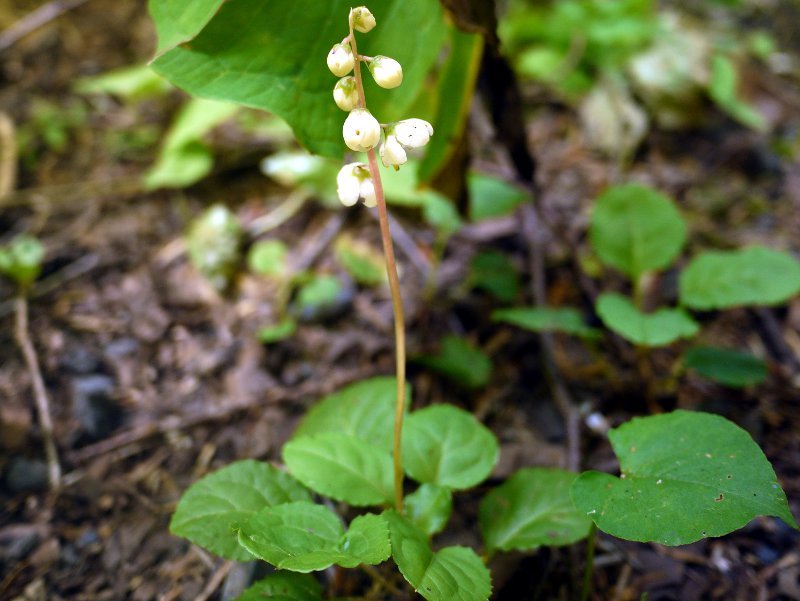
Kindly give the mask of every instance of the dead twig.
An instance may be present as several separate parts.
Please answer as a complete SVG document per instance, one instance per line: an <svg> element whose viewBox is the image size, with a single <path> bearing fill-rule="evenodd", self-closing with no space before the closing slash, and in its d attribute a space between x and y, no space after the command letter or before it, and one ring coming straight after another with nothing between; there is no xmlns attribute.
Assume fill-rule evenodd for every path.
<svg viewBox="0 0 800 601"><path fill-rule="evenodd" d="M4 51L14 44L23 37L53 20L65 13L87 2L87 0L55 0L43 5L25 16L0 33L0 52Z"/></svg>
<svg viewBox="0 0 800 601"><path fill-rule="evenodd" d="M47 459L49 481L52 488L58 488L61 478L61 469L53 434L53 424L50 410L50 406L37 355L29 336L28 325L28 302L22 291L16 299L15 337L22 352L31 377L35 401Z"/></svg>
<svg viewBox="0 0 800 601"><path fill-rule="evenodd" d="M10 117L4 112L0 112L0 199L14 190L16 183L17 155L17 145L14 124Z"/></svg>
<svg viewBox="0 0 800 601"><path fill-rule="evenodd" d="M235 563L232 561L226 561L215 570L206 586L200 594L196 597L196 601L206 601L211 598L211 597L221 585Z"/></svg>

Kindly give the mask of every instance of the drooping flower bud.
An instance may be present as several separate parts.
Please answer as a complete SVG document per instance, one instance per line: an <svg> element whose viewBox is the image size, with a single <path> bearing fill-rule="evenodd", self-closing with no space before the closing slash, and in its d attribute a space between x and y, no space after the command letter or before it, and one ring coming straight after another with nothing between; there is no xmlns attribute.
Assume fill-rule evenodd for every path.
<svg viewBox="0 0 800 601"><path fill-rule="evenodd" d="M350 111L357 107L359 99L358 92L354 76L348 76L340 79L336 84L333 91L333 97L336 104L339 108L345 111Z"/></svg>
<svg viewBox="0 0 800 601"><path fill-rule="evenodd" d="M351 9L349 17L353 28L362 33L366 33L373 29L376 25L375 17L367 7L363 6Z"/></svg>
<svg viewBox="0 0 800 601"><path fill-rule="evenodd" d="M380 155L383 165L387 167L392 166L396 167L407 162L407 156L406 152L399 142L396 136L392 134L388 134L380 148Z"/></svg>
<svg viewBox="0 0 800 601"><path fill-rule="evenodd" d="M431 124L424 120L416 118L401 120L394 125L394 132L400 144L407 148L418 148L427 144L433 134L433 128Z"/></svg>
<svg viewBox="0 0 800 601"><path fill-rule="evenodd" d="M374 79L379 86L386 89L390 89L398 87L402 83L403 77L402 67L399 62L394 59L380 55L375 57L369 62L369 67Z"/></svg>
<svg viewBox="0 0 800 601"><path fill-rule="evenodd" d="M371 178L368 166L362 163L354 162L343 166L337 175L337 194L342 204L349 207L355 205L359 198L363 198L366 206L370 207L374 207L377 203L374 185Z"/></svg>
<svg viewBox="0 0 800 601"><path fill-rule="evenodd" d="M338 43L333 46L327 57L327 63L328 67L333 74L339 77L343 77L352 71L355 65L355 61L353 53L349 43L345 44Z"/></svg>
<svg viewBox="0 0 800 601"><path fill-rule="evenodd" d="M379 142L381 134L381 129L379 123L366 108L356 108L351 111L344 123L343 128L343 138L346 145L352 150L357 151L365 152L371 149Z"/></svg>

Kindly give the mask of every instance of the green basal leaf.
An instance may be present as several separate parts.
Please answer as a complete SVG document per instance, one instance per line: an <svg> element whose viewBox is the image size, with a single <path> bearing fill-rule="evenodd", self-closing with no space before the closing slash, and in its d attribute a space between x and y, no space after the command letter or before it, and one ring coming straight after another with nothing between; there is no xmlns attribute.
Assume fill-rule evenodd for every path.
<svg viewBox="0 0 800 601"><path fill-rule="evenodd" d="M421 483L430 483L454 489L465 489L476 485L488 477L498 458L499 446L495 436L472 415L451 405L435 405L413 412L406 420L403 432L402 451L404 466L409 476Z"/></svg>
<svg viewBox="0 0 800 601"><path fill-rule="evenodd" d="M569 494L570 488L579 474L559 469L527 468L517 472L501 485L490 492L482 501L479 508L479 526L488 551L532 550L542 546L561 546L570 544L587 537L592 521L575 508Z"/></svg>
<svg viewBox="0 0 800 601"><path fill-rule="evenodd" d="M235 601L262 601L266 599L274 601L322 601L322 587L314 577L308 574L284 571L279 571L269 575L253 584L238 597Z"/></svg>
<svg viewBox="0 0 800 601"><path fill-rule="evenodd" d="M416 491L406 496L404 500L406 517L420 530L430 537L444 529L452 512L452 494L451 489L433 484L422 484Z"/></svg>
<svg viewBox="0 0 800 601"><path fill-rule="evenodd" d="M288 253L288 248L286 244L280 240L274 239L257 241L249 250L247 260L249 269L255 273L268 276L279 277L285 275L287 268L286 258Z"/></svg>
<svg viewBox="0 0 800 601"><path fill-rule="evenodd" d="M642 185L629 184L609 188L597 199L591 218L590 239L596 253L603 262L625 273L636 280L645 271L661 269L670 265L678 256L686 240L686 225L672 201L660 192Z"/></svg>
<svg viewBox="0 0 800 601"><path fill-rule="evenodd" d="M45 253L44 247L38 239L26 234L21 234L13 238L9 244L4 247L0 247L0 272L13 280L22 287L30 286L40 275Z"/></svg>
<svg viewBox="0 0 800 601"><path fill-rule="evenodd" d="M297 324L295 320L291 318L286 318L272 326L264 327L258 330L258 337L259 341L264 344L272 344L289 338L296 332Z"/></svg>
<svg viewBox="0 0 800 601"><path fill-rule="evenodd" d="M595 471L585 472L573 483L571 494L575 505L596 523L601 530L623 539L672 545L688 544L703 538L721 536L740 528L757 516L777 516L794 528L799 527L789 510L785 495L767 458L746 431L721 416L679 410L671 413L635 419L611 431L609 437L620 462L622 478Z"/></svg>
<svg viewBox="0 0 800 601"><path fill-rule="evenodd" d="M709 251L698 256L681 272L679 280L680 303L688 307L700 310L720 309L754 305L776 305L785 302L800 292L800 262L789 254L757 246L734 251Z"/></svg>
<svg viewBox="0 0 800 601"><path fill-rule="evenodd" d="M183 188L195 183L210 173L213 167L213 153L202 141L204 136L214 128L234 115L239 107L231 103L221 102L202 99L191 99L181 110L167 133L155 164L149 169L144 178L144 185L147 190L162 188Z"/></svg>
<svg viewBox="0 0 800 601"><path fill-rule="evenodd" d="M750 105L741 99L738 94L739 76L736 66L728 57L716 53L711 59L711 72L708 91L710 96L718 106L742 124L758 131L765 132L768 128L767 122L763 116Z"/></svg>
<svg viewBox="0 0 800 601"><path fill-rule="evenodd" d="M388 452L392 449L395 404L397 391L396 379L392 377L374 377L348 386L324 398L308 412L294 434L294 438L326 433L339 433L359 438ZM406 386L406 408L411 404L411 388Z"/></svg>
<svg viewBox="0 0 800 601"><path fill-rule="evenodd" d="M310 488L323 495L357 506L389 504L393 501L393 471L390 453L384 449L361 439L342 433L325 433L312 436L295 437L283 447L283 458L290 473Z"/></svg>
<svg viewBox="0 0 800 601"><path fill-rule="evenodd" d="M599 337L600 333L597 329L586 326L582 314L577 309L571 308L539 307L516 307L514 308L496 310L492 314L492 321L508 323L535 332L556 332L575 335L583 338L592 339Z"/></svg>
<svg viewBox="0 0 800 601"><path fill-rule="evenodd" d="M683 357L684 367L697 371L701 376L731 387L744 387L761 383L766 379L768 372L766 363L762 360L747 353L727 349L710 347L699 347L688 350Z"/></svg>
<svg viewBox="0 0 800 601"><path fill-rule="evenodd" d="M448 547L434 553L428 543L426 535L404 518L391 509L383 514L389 523L391 538L391 552L394 560L404 577L420 595L429 601L487 601L491 593L491 577L489 571L473 550L465 547Z"/></svg>
<svg viewBox="0 0 800 601"><path fill-rule="evenodd" d="M345 235L338 238L335 246L335 250L338 261L353 278L359 284L372 287L380 285L386 282L386 271L381 257L381 253L368 244Z"/></svg>
<svg viewBox="0 0 800 601"><path fill-rule="evenodd" d="M491 251L478 253L471 261L469 281L475 287L486 291L499 300L508 303L513 302L519 291L519 278L513 264L505 254Z"/></svg>
<svg viewBox="0 0 800 601"><path fill-rule="evenodd" d="M502 179L478 172L472 171L467 178L469 197L469 215L471 222L480 221L508 215L519 205L526 201L527 195L523 190L510 184Z"/></svg>
<svg viewBox="0 0 800 601"><path fill-rule="evenodd" d="M323 505L306 502L295 502L267 508L252 516L239 530L239 543L255 556L281 569L302 572L321 570L335 564L345 567L355 567L363 563L372 565L383 561L390 556L389 530L385 519L378 515L365 515L354 518L349 530L345 533L339 518L334 512Z"/></svg>
<svg viewBox="0 0 800 601"><path fill-rule="evenodd" d="M252 460L242 460L204 477L191 486L183 495L170 522L170 531L174 534L184 537L216 554L230 559L242 561L253 558L250 554L238 545L235 529L257 512L265 508L295 501L311 501L311 495L302 485L289 475L268 464Z"/></svg>
<svg viewBox="0 0 800 601"><path fill-rule="evenodd" d="M341 128L346 115L332 101L332 89L338 79L327 70L326 57L332 46L347 36L348 4L313 0L238 0L223 3L216 13L189 43L175 47L160 56L152 63L155 70L189 93L208 98L231 101L272 112L289 123L301 143L312 152L340 159L345 151ZM367 35L357 34L359 52L365 55L387 54L401 63L404 75L403 86L393 90L380 89L364 69L366 92L371 112L383 123L409 117L407 110L422 88L425 76L436 60L446 35L446 26L439 3L425 0L373 0L369 6L377 21L377 27ZM169 15L162 14L164 6L176 5L184 16L196 0L151 0L151 12L160 30L168 27ZM181 28L181 34L194 33L202 19L191 18L192 27ZM160 47L169 47L167 40L182 37L161 35ZM408 34L414 31L415 44L408 43Z"/></svg>
<svg viewBox="0 0 800 601"><path fill-rule="evenodd" d="M158 40L157 54L161 54L172 47L190 40L197 35L214 15L224 0L149 0L148 8L156 25Z"/></svg>
<svg viewBox="0 0 800 601"><path fill-rule="evenodd" d="M300 285L294 301L290 307L290 313L300 321L317 321L332 317L340 313L344 303L348 302L349 293L341 280L337 276L328 274L314 274Z"/></svg>
<svg viewBox="0 0 800 601"><path fill-rule="evenodd" d="M480 388L487 384L491 375L492 365L487 355L464 339L456 336L446 336L442 341L440 355L414 357L414 361L419 364L443 374L458 384L468 388Z"/></svg>
<svg viewBox="0 0 800 601"><path fill-rule="evenodd" d="M79 79L74 86L75 91L81 94L109 94L127 100L137 100L149 97L162 95L172 89L171 85L162 77L156 73L147 65L135 65L106 72L95 76Z"/></svg>
<svg viewBox="0 0 800 601"><path fill-rule="evenodd" d="M681 338L688 338L696 335L699 330L699 325L681 308L665 308L646 314L639 311L627 297L616 293L603 293L597 300L596 310L605 325L627 340L635 344L645 346L665 346Z"/></svg>

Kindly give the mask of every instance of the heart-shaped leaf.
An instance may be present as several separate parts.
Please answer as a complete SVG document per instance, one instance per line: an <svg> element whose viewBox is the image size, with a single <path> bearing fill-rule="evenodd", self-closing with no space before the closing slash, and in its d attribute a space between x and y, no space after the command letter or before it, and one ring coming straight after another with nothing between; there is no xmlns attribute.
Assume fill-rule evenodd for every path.
<svg viewBox="0 0 800 601"><path fill-rule="evenodd" d="M579 475L569 471L557 469L527 468L517 472L501 485L490 492L481 502L479 510L479 526L488 551L503 550L532 550L542 546L559 546L571 544L587 536L591 525L591 520L575 508L569 493L570 487Z"/></svg>
<svg viewBox="0 0 800 601"><path fill-rule="evenodd" d="M403 430L402 453L406 473L419 482L436 484L453 489L466 489L479 483L488 477L498 458L499 447L495 436L472 415L451 405L436 405L412 413L407 419Z"/></svg>
<svg viewBox="0 0 800 601"><path fill-rule="evenodd" d="M699 330L699 325L684 310L677 308L663 308L648 314L640 312L627 297L616 293L604 293L598 298L596 307L598 314L605 325L630 342L644 346L662 346L667 345L681 338L687 338L696 335Z"/></svg>
<svg viewBox="0 0 800 601"><path fill-rule="evenodd" d="M668 266L677 258L686 239L686 225L671 200L656 190L637 184L629 184L609 188L597 199L591 218L590 239L596 253L603 262L625 273L635 279L646 271L660 269Z"/></svg>
<svg viewBox="0 0 800 601"><path fill-rule="evenodd" d="M429 601L486 601L491 593L491 578L488 570L473 550L465 547L448 547L434 553L427 542L426 535L404 518L392 510L383 514L389 523L391 538L392 556L404 577L420 595Z"/></svg>
<svg viewBox="0 0 800 601"><path fill-rule="evenodd" d="M238 597L235 601L262 601L266 599L274 601L322 601L322 587L314 577L308 574L285 571L279 571L269 575L253 584Z"/></svg>
<svg viewBox="0 0 800 601"><path fill-rule="evenodd" d="M688 350L683 357L683 362L686 367L694 370L704 377L731 387L744 387L761 383L766 379L768 371L764 361L749 354L727 349L710 347L698 347Z"/></svg>
<svg viewBox="0 0 800 601"><path fill-rule="evenodd" d="M382 562L390 556L390 549L388 524L382 516L371 514L360 516L353 520L346 534L338 516L325 506L307 502L297 502L264 509L250 518L239 530L239 543L255 556L279 568L300 572L307 572L324 569L334 564L346 567L354 567L363 563L372 565Z"/></svg>
<svg viewBox="0 0 800 601"><path fill-rule="evenodd" d="M800 292L800 262L788 254L761 247L756 246L729 252L712 251L704 253L693 259L681 273L679 279L680 303L688 307L701 310L719 309L753 305L776 305L784 302Z"/></svg>
<svg viewBox="0 0 800 601"><path fill-rule="evenodd" d="M747 432L721 416L680 410L671 413L635 419L609 432L609 437L620 462L622 478L595 471L584 472L573 484L571 494L576 506L595 522L601 530L623 539L672 545L687 544L706 537L722 536L743 526L757 516L777 516L796 529L798 525L789 510L785 495L768 460Z"/></svg>
<svg viewBox="0 0 800 601"><path fill-rule="evenodd" d="M577 309L571 308L539 307L515 307L513 308L496 310L492 314L492 321L508 323L533 332L557 332L575 335L584 338L597 338L599 334L597 330L586 325L582 315Z"/></svg>
<svg viewBox="0 0 800 601"><path fill-rule="evenodd" d="M290 473L309 487L321 494L357 506L389 504L393 501L393 472L391 456L388 451L347 434L329 433L295 438L283 447L283 458Z"/></svg>
<svg viewBox="0 0 800 601"><path fill-rule="evenodd" d="M295 501L311 501L311 495L302 485L289 475L268 464L252 460L242 460L204 477L191 486L183 495L170 522L170 529L172 533L186 538L218 555L235 560L251 560L251 555L238 544L235 529L263 508Z"/></svg>

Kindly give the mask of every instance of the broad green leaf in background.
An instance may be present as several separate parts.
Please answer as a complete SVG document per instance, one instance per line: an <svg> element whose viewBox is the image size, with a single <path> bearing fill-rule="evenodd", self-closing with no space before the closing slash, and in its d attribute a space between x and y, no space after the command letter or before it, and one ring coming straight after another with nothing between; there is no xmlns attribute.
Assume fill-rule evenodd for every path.
<svg viewBox="0 0 800 601"><path fill-rule="evenodd" d="M338 516L330 509L323 505L307 502L295 502L267 508L254 515L239 529L238 538L240 544L255 556L279 568L300 572L307 572L321 570L335 564L345 567L355 567L363 563L372 565L380 563L390 556L390 544L388 524L382 516L371 514L355 517L346 534Z"/></svg>
<svg viewBox="0 0 800 601"><path fill-rule="evenodd" d="M434 553L429 545L425 534L392 509L383 513L389 524L391 539L391 552L394 560L404 577L420 595L429 601L487 601L491 593L491 577L489 571L473 550L465 547L448 547Z"/></svg>
<svg viewBox="0 0 800 601"><path fill-rule="evenodd" d="M630 299L620 294L614 293L602 293L597 300L596 310L601 319L606 326L627 340L635 344L645 346L662 346L667 345L681 338L688 338L696 335L699 330L699 326L686 311L679 308L663 308L650 313L643 313L636 308Z"/></svg>
<svg viewBox="0 0 800 601"><path fill-rule="evenodd" d="M416 527L429 536L440 532L446 525L452 512L452 493L449 488L432 484L422 484L418 489L404 498L405 510L405 515Z"/></svg>
<svg viewBox="0 0 800 601"><path fill-rule="evenodd" d="M407 418L403 431L402 450L404 466L407 473L418 482L435 484L453 489L465 489L476 485L488 477L498 458L499 446L495 436L472 415L451 405L435 405L414 412Z"/></svg>
<svg viewBox="0 0 800 601"><path fill-rule="evenodd" d="M506 254L492 251L484 251L473 257L470 266L469 282L474 287L487 291L498 300L510 303L515 299L519 291L519 278L513 264Z"/></svg>
<svg viewBox="0 0 800 601"><path fill-rule="evenodd" d="M324 398L307 413L295 433L294 438L325 433L338 433L356 437L387 451L392 450L394 417L396 394L396 379L392 377L373 377L350 385ZM410 385L406 386L406 408L411 404L411 392Z"/></svg>
<svg viewBox="0 0 800 601"><path fill-rule="evenodd" d="M500 178L474 171L469 173L467 181L469 197L469 216L471 221L479 221L503 216L512 212L517 206L526 201L528 195L521 189L512 185Z"/></svg>
<svg viewBox="0 0 800 601"><path fill-rule="evenodd" d="M94 76L80 79L74 84L75 91L81 94L109 94L127 100L137 100L153 96L158 96L167 92L172 88L168 81L154 71L147 65L136 65L110 71Z"/></svg>
<svg viewBox="0 0 800 601"><path fill-rule="evenodd" d="M234 115L238 108L235 104L202 99L191 99L181 109L177 117L167 133L155 164L145 173L144 184L146 189L151 190L164 187L181 188L195 183L210 173L213 167L213 155L210 149L203 143L202 138L215 127Z"/></svg>
<svg viewBox="0 0 800 601"><path fill-rule="evenodd" d="M602 261L636 279L644 272L667 267L676 259L684 244L687 235L685 223L671 200L656 190L637 184L628 184L609 188L597 198L591 217L590 238L593 248Z"/></svg>
<svg viewBox="0 0 800 601"><path fill-rule="evenodd" d="M347 434L339 433L326 433L313 436L295 437L283 447L283 458L290 473L310 488L323 495L358 506L389 504L393 501L393 477L392 460L389 452L375 445Z"/></svg>
<svg viewBox="0 0 800 601"><path fill-rule="evenodd" d="M272 112L287 121L302 144L312 152L340 159L345 150L341 130L346 115L332 101L331 95L336 79L327 69L326 57L332 46L346 36L349 5L339 2L321 2L317 0L239 0L224 3L190 43L175 47L155 59L152 67L180 88L202 97L231 101ZM366 55L387 55L401 62L404 74L403 86L393 90L381 90L364 69L368 106L377 119L384 123L413 116L405 113L422 88L425 76L436 60L447 31L439 3L426 0L373 0L369 6L378 24L368 35L357 34L359 51ZM164 14L164 6L179 6L184 14L196 0L151 0L151 13L162 31L170 17ZM162 36L159 47L168 47L170 37ZM202 19L192 19L193 30ZM409 43L409 32L413 32L414 43Z"/></svg>
<svg viewBox="0 0 800 601"><path fill-rule="evenodd" d="M478 34L462 32L451 25L449 29L449 39L446 47L449 52L447 59L439 75L436 88L438 105L433 121L436 125L435 134L427 146L419 168L419 176L422 181L430 181L445 164L453 152L461 136L473 99L473 93L480 65L484 39Z"/></svg>
<svg viewBox="0 0 800 601"><path fill-rule="evenodd" d="M336 192L336 177L341 167L341 161L312 155L303 150L276 152L261 161L260 168L263 173L287 188L306 190L329 205L338 209L341 205Z"/></svg>
<svg viewBox="0 0 800 601"><path fill-rule="evenodd" d="M268 276L279 277L284 275L287 270L287 264L286 260L288 252L288 248L286 244L280 240L274 239L257 241L250 249L247 257L248 267L255 273Z"/></svg>
<svg viewBox="0 0 800 601"><path fill-rule="evenodd" d="M722 309L740 306L781 304L800 292L800 262L789 254L757 246L733 251L709 251L695 257L681 273L679 279L680 303L691 308L701 310Z"/></svg>
<svg viewBox="0 0 800 601"><path fill-rule="evenodd" d="M156 25L158 41L157 55L177 45L190 40L195 37L214 15L224 0L149 0L148 8Z"/></svg>
<svg viewBox="0 0 800 601"><path fill-rule="evenodd" d="M448 335L441 342L441 352L437 355L414 357L414 362L441 373L460 385L469 388L479 388L487 384L491 375L492 365L488 356L463 338L456 336Z"/></svg>
<svg viewBox="0 0 800 601"><path fill-rule="evenodd" d="M45 252L44 247L38 239L27 234L20 234L11 240L6 246L0 247L0 273L12 279L19 285L23 287L30 286L40 275Z"/></svg>
<svg viewBox="0 0 800 601"><path fill-rule="evenodd" d="M794 528L798 528L770 463L747 432L721 416L680 410L671 413L635 419L609 432L609 438L620 463L622 478L595 471L584 472L573 484L571 494L576 506L595 522L600 530L623 539L672 545L688 544L703 538L721 536L742 527L757 516L776 516Z"/></svg>
<svg viewBox="0 0 800 601"><path fill-rule="evenodd" d="M241 561L251 559L251 555L239 546L234 528L242 524L254 514L264 508L295 501L311 501L311 495L302 485L289 475L268 464L252 460L243 460L231 464L202 478L190 487L183 495L170 522L171 532L226 558Z"/></svg>
<svg viewBox="0 0 800 601"><path fill-rule="evenodd" d="M335 246L335 251L338 261L359 284L366 286L377 286L386 282L386 272L381 252L365 242L357 240L347 234L338 237Z"/></svg>
<svg viewBox="0 0 800 601"><path fill-rule="evenodd" d="M312 274L299 288L290 309L292 315L301 321L318 321L338 315L350 302L350 294L339 277L329 274Z"/></svg>
<svg viewBox="0 0 800 601"><path fill-rule="evenodd" d="M559 546L571 544L587 536L591 525L591 520L575 508L569 493L570 487L579 475L562 469L527 468L519 471L484 497L479 508L479 521L480 529L488 551L532 550L542 546Z"/></svg>
<svg viewBox="0 0 800 601"><path fill-rule="evenodd" d="M296 332L297 324L295 320L289 317L278 322L277 324L260 328L257 335L260 342L264 344L270 344L282 341L290 337Z"/></svg>
<svg viewBox="0 0 800 601"><path fill-rule="evenodd" d="M766 131L768 127L765 118L750 105L741 99L738 94L739 77L735 64L726 56L716 53L711 59L711 71L708 90L710 96L718 106L743 125L762 132Z"/></svg>
<svg viewBox="0 0 800 601"><path fill-rule="evenodd" d="M538 307L516 307L497 310L492 313L492 321L508 323L533 332L556 332L575 335L584 338L590 339L599 337L599 331L586 325L580 311L574 308Z"/></svg>
<svg viewBox="0 0 800 601"><path fill-rule="evenodd" d="M253 584L234 601L262 601L266 600L279 601L322 601L322 587L314 577L308 574L285 571L279 571L271 574Z"/></svg>
<svg viewBox="0 0 800 601"><path fill-rule="evenodd" d="M744 387L761 383L766 379L768 372L766 363L762 360L747 353L728 349L709 347L697 347L686 352L683 357L684 367L697 371L701 376L731 387Z"/></svg>

